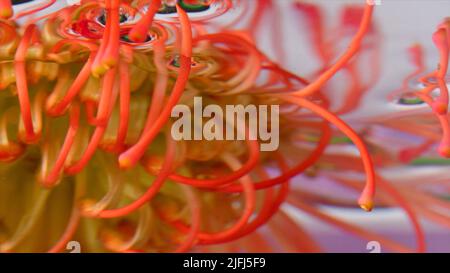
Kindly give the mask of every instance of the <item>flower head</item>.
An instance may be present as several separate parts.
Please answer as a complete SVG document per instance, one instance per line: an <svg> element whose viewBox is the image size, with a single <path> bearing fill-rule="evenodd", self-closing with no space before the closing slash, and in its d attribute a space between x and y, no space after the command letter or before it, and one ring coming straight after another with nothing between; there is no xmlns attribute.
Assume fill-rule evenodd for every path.
<svg viewBox="0 0 450 273"><path fill-rule="evenodd" d="M364 95L378 79L379 64L375 63L366 83L357 68L363 55L379 58L379 32L372 17L374 6L353 5L343 11L338 39L352 39L343 54L327 45L321 10L317 5L295 2L292 9L306 18L311 26L310 38L323 67L308 77L296 75L283 67L283 48L277 44L283 39L276 29L272 31L275 53L280 61L270 58L259 46L257 34L267 17L272 23L279 19L274 1L188 0L82 0L77 4L46 12L57 1L46 1L14 14L11 1L0 1L0 104L0 169L3 179L0 183L0 251L61 251L72 238L80 241L87 251L150 252L178 252L195 250L264 251L320 251L320 246L280 206L289 204L332 225L366 239L376 238L395 251L413 251L409 247L337 219L321 210L318 205L359 206L367 212L377 207L399 205L407 214L415 231L418 251L425 250L423 231L417 219L419 212L445 223L449 220L428 206L418 207L426 201L445 207L449 206L434 195L392 184L375 169L390 168L419 159L440 139L439 153L450 157L450 135L447 110L448 94L445 78L448 64L449 29L447 20L438 27L432 39L440 56L439 68L421 79L423 90L398 90L392 93L401 102L427 102L437 121L406 126L404 122L387 118L375 126L370 122L358 121L356 129L339 116L354 111ZM172 111L179 103L193 108L192 100L199 95L205 103L225 109L227 105L280 105L280 149L271 152L258 150L261 140L174 140L171 134ZM304 190L291 181L299 175L333 180L338 186L359 191L358 201ZM391 150L376 140L379 127L421 137L423 143L404 147L394 159ZM353 86L345 93L345 103L336 111L325 91L331 79L341 72L348 74ZM242 28L240 20L244 15L219 24L215 19L242 5L253 11ZM410 79L424 72L419 44L410 49L417 69ZM248 136L249 129L236 127L237 134ZM264 232L274 235L281 240L274 244ZM345 169L365 177L343 175ZM413 118L430 120L429 114ZM15 23L20 18L26 19L24 24ZM377 183L380 195L375 197Z"/></svg>

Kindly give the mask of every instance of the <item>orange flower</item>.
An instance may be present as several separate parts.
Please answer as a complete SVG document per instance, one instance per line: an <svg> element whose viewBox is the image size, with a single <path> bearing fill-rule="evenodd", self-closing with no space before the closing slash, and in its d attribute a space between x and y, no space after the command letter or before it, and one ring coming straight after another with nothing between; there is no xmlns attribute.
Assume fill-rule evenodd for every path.
<svg viewBox="0 0 450 273"><path fill-rule="evenodd" d="M215 17L230 12L233 7L245 4L250 9L249 1L213 0L83 0L78 4L45 13L57 1L47 1L13 15L12 2L0 0L0 104L0 171L3 178L0 182L0 251L62 251L70 240L80 241L83 251L152 252L217 251L320 251L321 247L280 206L288 204L343 230L369 240L375 239L396 251L425 251L424 235L418 220L418 213L447 224L449 220L428 206L418 207L424 201L449 206L426 193L392 185L375 168L393 167L415 159L427 151L441 135L433 131L436 125L417 124L418 129L387 119L380 123L382 127L424 136L424 143L418 147L406 147L408 154L392 159L388 148L377 142L371 124L364 124L357 131L337 115L354 111L365 92L377 81L377 64L369 82L365 85L357 68L357 54L374 54L374 59L379 58L378 33L372 18L374 5L352 6L343 13L342 28L354 33L348 48L338 56L325 42L320 10L316 6L299 2L292 4L296 11L305 14L315 27L312 39L324 66L308 80L292 73L270 58L259 48L256 34L266 14L274 23L279 17L271 0L258 0L247 26L236 30L241 16L224 26L213 23ZM280 105L280 149L274 152L259 151L260 140L174 140L170 134L172 108L179 104L191 105L194 96L201 96L206 103L224 108L228 105ZM417 246L415 250L364 229L348 224L322 211L318 205L351 206L357 204L367 212L376 206L400 206L409 217L416 234ZM441 56L439 69L422 79L425 88L413 94L430 105L443 130L440 153L449 157L448 93L444 79L448 66L449 24L444 21L432 38ZM335 181L340 186L358 190L360 194L358 201L310 192L291 186L291 180L301 174ZM346 94L347 103L336 112L331 109L329 98L323 92L330 79L343 70L350 75L354 86ZM365 182L340 175L343 169L365 174ZM358 156L325 150L356 148ZM264 232L265 228L280 241L274 244ZM423 72L422 61L417 60L418 68L413 77ZM277 56L283 59L282 48L275 44ZM436 99L430 92L440 88L440 94ZM380 188L380 195L375 199L376 183ZM25 24L15 24L19 18L25 19ZM394 94L404 93L403 87Z"/></svg>

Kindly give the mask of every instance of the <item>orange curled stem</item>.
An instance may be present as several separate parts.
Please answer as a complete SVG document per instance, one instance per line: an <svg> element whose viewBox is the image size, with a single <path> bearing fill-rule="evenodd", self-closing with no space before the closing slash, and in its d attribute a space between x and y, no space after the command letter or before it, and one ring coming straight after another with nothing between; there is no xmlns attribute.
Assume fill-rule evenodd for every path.
<svg viewBox="0 0 450 273"><path fill-rule="evenodd" d="M367 4L364 11L363 17L360 24L358 31L352 40L347 50L337 61L337 62L324 72L314 81L302 89L298 90L293 94L300 97L305 97L310 95L317 91L347 63L359 50L361 46L361 43L367 32L370 25L373 12L373 5Z"/></svg>
<svg viewBox="0 0 450 273"><path fill-rule="evenodd" d="M11 0L0 0L0 18L4 19L8 19L13 16L13 9L12 7Z"/></svg>
<svg viewBox="0 0 450 273"><path fill-rule="evenodd" d="M66 161L67 157L74 142L75 137L79 126L80 114L80 108L78 104L74 104L71 108L70 113L70 119L69 128L66 135L65 139L58 156L56 161L53 167L46 177L42 183L46 187L50 187L54 185L57 181Z"/></svg>
<svg viewBox="0 0 450 273"><path fill-rule="evenodd" d="M449 158L450 158L450 128L449 119L448 115L439 115L438 118L442 128L443 134L440 146L439 147L439 153L443 156Z"/></svg>
<svg viewBox="0 0 450 273"><path fill-rule="evenodd" d="M273 193L273 188L268 188L265 192L264 196L263 205L258 215L249 223L243 227L237 232L228 236L219 238L215 238L214 240L202 240L198 243L205 245L205 244L222 243L234 240L249 234L256 230L260 226L265 223L277 212L279 207L284 201L286 197L289 192L289 183L283 183L278 191L275 197ZM162 219L170 224L179 230L183 232L187 232L187 227L179 222L171 222L162 215ZM287 167L282 157L279 157L279 163L285 171ZM266 179L267 177L267 173L263 172L262 177Z"/></svg>
<svg viewBox="0 0 450 273"><path fill-rule="evenodd" d="M242 185L244 190L243 190L245 201L245 206L242 214L238 221L232 226L223 231L217 232L218 233L200 232L198 233L199 243L202 244L215 244L219 242L228 241L237 235L247 225L251 215L252 215L255 208L255 204L256 200L255 191L252 180L249 176L244 176L239 181ZM233 169L238 169L240 165L235 158L231 157L227 158L227 155L225 155L225 161L230 161L226 163ZM189 228L184 224L179 221L172 223L181 229L188 230Z"/></svg>
<svg viewBox="0 0 450 273"><path fill-rule="evenodd" d="M84 153L80 159L75 163L64 170L68 174L75 174L81 172L86 165L87 165L97 149L99 145L106 130L106 127L111 115L115 102L117 98L117 92L112 92L109 105L109 109L107 109L107 115L106 113L107 119L106 123L102 126L97 125ZM111 77L113 78L116 73L116 69L110 69L104 77ZM91 108L92 104L88 103L86 104L87 112Z"/></svg>
<svg viewBox="0 0 450 273"><path fill-rule="evenodd" d="M146 41L147 37L148 30L149 30L153 22L154 17L156 13L159 9L161 5L161 0L152 0L147 12L142 18L131 30L128 35L131 41L141 43Z"/></svg>
<svg viewBox="0 0 450 273"><path fill-rule="evenodd" d="M106 3L106 9L109 14L106 14L106 23L102 38L100 44L99 49L92 65L92 75L96 77L99 77L105 73L108 69L108 67L104 67L103 64L103 60L105 53L106 50L108 46L110 35L111 37L111 24L112 26L111 18L109 0Z"/></svg>
<svg viewBox="0 0 450 273"><path fill-rule="evenodd" d="M160 113L164 105L160 102L164 100L164 96L166 91L168 80L168 73L167 68L164 61L165 47L165 39L161 39L154 43L154 63L156 67L157 71L156 80L154 85L152 98L150 106L148 110L147 119L143 131L145 132L150 129Z"/></svg>
<svg viewBox="0 0 450 273"><path fill-rule="evenodd" d="M253 232L258 228L269 220L278 210L281 205L285 200L289 192L290 186L288 181L285 183L281 184L275 197L273 193L273 188L266 189L263 206L260 210L259 214L238 233L228 239L232 240L249 234ZM283 171L287 171L287 165L282 156L278 156L277 159L278 164ZM263 173L262 178L267 179L267 173Z"/></svg>
<svg viewBox="0 0 450 273"><path fill-rule="evenodd" d="M241 53L248 55L246 62L242 70L236 75L227 81L228 84L236 85L235 87L225 92L226 95L238 93L251 87L257 79L260 72L262 59L263 54L250 42L246 39L239 35L235 33L222 33L220 34L208 34L197 37L193 40L194 44L204 40L206 40L217 43L227 43L237 45L240 53L241 48L246 50ZM233 50L230 52L234 52Z"/></svg>
<svg viewBox="0 0 450 273"><path fill-rule="evenodd" d="M321 128L323 133L316 147L310 155L303 161L297 165L290 169L285 169L280 176L274 178L266 179L262 181L255 183L254 186L257 190L271 187L275 185L287 182L287 181L305 170L314 164L320 157L322 155L330 140L332 135L331 129L326 121ZM230 185L223 188L214 189L223 192L242 192L242 186L233 184L235 185Z"/></svg>
<svg viewBox="0 0 450 273"><path fill-rule="evenodd" d="M94 132L90 140L85 152L82 156L80 160L65 169L65 173L72 175L76 174L82 171L94 154L103 136L106 129L105 127L97 127L94 131Z"/></svg>
<svg viewBox="0 0 450 273"><path fill-rule="evenodd" d="M37 136L34 131L32 118L31 113L27 80L26 69L26 57L27 51L29 47L33 42L36 38L37 34L37 29L36 25L30 25L26 27L25 32L17 50L14 59L14 64L16 76L17 92L18 95L21 113L23 124L24 122L25 133L23 141L27 143L31 143L36 141Z"/></svg>
<svg viewBox="0 0 450 273"><path fill-rule="evenodd" d="M295 9L303 15L298 18L305 18L307 24L308 30L311 30L310 35L314 48L316 54L321 60L324 66L328 64L331 58L329 48L328 49L324 40L325 35L323 21L323 17L322 10L317 6L313 4L300 2L295 2L293 5Z"/></svg>
<svg viewBox="0 0 450 273"><path fill-rule="evenodd" d="M117 69L112 69L107 72L103 78L102 85L102 89L98 105L97 113L95 117L92 121L94 125L98 126L105 127L109 119L110 113L109 109L111 108L113 100L112 101L113 96L112 95L113 93L116 73Z"/></svg>
<svg viewBox="0 0 450 273"><path fill-rule="evenodd" d="M101 62L101 66L109 69L115 66L118 62L119 57L120 37L121 36L120 29L120 10L119 12L120 4L120 0L111 0L110 8L108 11L107 17L110 17L110 20L106 21L110 23L110 32L108 37L107 43L104 54L103 54Z"/></svg>
<svg viewBox="0 0 450 273"><path fill-rule="evenodd" d="M448 109L449 97L447 86L445 79L448 70L449 56L449 44L448 42L450 38L446 30L441 28L436 31L433 36L433 40L437 48L438 48L440 57L438 70L436 71L436 75L440 89L440 94L432 106L434 111L439 114L446 114Z"/></svg>
<svg viewBox="0 0 450 273"><path fill-rule="evenodd" d="M53 116L57 116L62 115L67 108L74 99L90 77L90 73L94 58L96 52L93 52L77 76L65 95L59 102L47 109L47 113Z"/></svg>
<svg viewBox="0 0 450 273"><path fill-rule="evenodd" d="M88 100L84 102L86 118L88 124L91 125L95 126L96 122L95 118L95 114L97 107L97 103L96 101Z"/></svg>
<svg viewBox="0 0 450 273"><path fill-rule="evenodd" d="M137 143L119 156L119 166L126 169L135 166L145 152L147 148L151 143L161 129L166 123L170 116L172 109L177 103L183 92L187 83L191 67L192 45L192 33L189 18L182 8L177 5L177 11L181 22L182 38L179 73L172 91L166 106L163 110L151 129L143 133Z"/></svg>
<svg viewBox="0 0 450 273"><path fill-rule="evenodd" d="M119 95L120 99L119 112L120 115L118 132L117 134L115 148L117 150L121 150L125 146L125 142L129 125L129 117L130 111L129 107L130 99L130 76L128 64L122 61L119 66L120 82L120 88Z"/></svg>
<svg viewBox="0 0 450 273"><path fill-rule="evenodd" d="M442 157L450 157L450 126L448 116L446 113L441 113L434 111L434 114L439 121L442 129L443 135L442 133L441 143L438 150ZM423 92L415 92L414 94L424 101L425 102L432 108L435 102L431 97L430 95L422 93ZM439 83L444 81L442 79L438 79ZM430 90L434 90L434 86L431 86Z"/></svg>
<svg viewBox="0 0 450 273"><path fill-rule="evenodd" d="M12 24L8 24L10 23L4 21L0 21L0 29L1 33L0 40L0 44L5 44L10 43L16 40L18 36L18 35L15 28Z"/></svg>
<svg viewBox="0 0 450 273"><path fill-rule="evenodd" d="M176 143L168 133L166 138L167 142L167 149L165 153L164 163L163 163L160 171L156 177L152 184L142 196L136 200L129 204L121 208L106 210L102 210L92 217L101 218L114 218L124 216L130 214L149 202L159 191L169 174L172 170L175 156L176 148Z"/></svg>
<svg viewBox="0 0 450 273"><path fill-rule="evenodd" d="M301 97L287 96L279 96L283 99L292 103L294 103L306 108L322 117L337 127L352 140L360 152L365 172L367 177L365 186L362 193L358 199L358 203L362 209L367 211L371 211L373 207L373 200L374 198L376 185L375 180L375 172L373 164L372 159L364 143L354 130L338 117L331 113L325 109Z"/></svg>
<svg viewBox="0 0 450 273"><path fill-rule="evenodd" d="M438 98L434 101L432 105L431 105L434 112L438 114L443 115L447 114L448 110L449 98L448 89L446 81L442 78L438 78L437 80L440 91L440 94Z"/></svg>
<svg viewBox="0 0 450 273"><path fill-rule="evenodd" d="M213 187L233 182L238 179L247 174L258 164L259 160L259 144L257 140L247 140L247 144L249 148L249 154L247 162L240 168L236 170L231 173L217 178L209 179L199 179L191 178L176 174L171 174L169 177L170 179L180 183L191 185L197 187Z"/></svg>
<svg viewBox="0 0 450 273"><path fill-rule="evenodd" d="M449 47L448 42L447 33L445 29L439 28L433 35L433 41L438 49L439 51L440 57L439 66L436 77L442 78L446 76L447 71L448 67Z"/></svg>
<svg viewBox="0 0 450 273"><path fill-rule="evenodd" d="M16 142L10 140L8 134L8 126L11 121L11 115L14 113L12 109L8 109L2 115L0 119L0 162L10 162L15 160L21 156L25 152L26 145Z"/></svg>

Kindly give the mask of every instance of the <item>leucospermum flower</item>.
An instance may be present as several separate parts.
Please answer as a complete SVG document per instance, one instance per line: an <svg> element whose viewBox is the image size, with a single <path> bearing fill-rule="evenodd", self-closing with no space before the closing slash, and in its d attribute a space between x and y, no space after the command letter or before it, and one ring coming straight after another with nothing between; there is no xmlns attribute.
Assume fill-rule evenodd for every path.
<svg viewBox="0 0 450 273"><path fill-rule="evenodd" d="M0 201L0 251L63 251L70 240L80 241L84 251L142 252L227 251L320 251L320 246L279 206L288 203L332 225L369 240L378 240L393 251L425 251L424 236L418 220L419 213L448 226L449 220L430 206L420 206L421 202L449 207L433 194L392 185L375 168L398 166L405 160L416 160L441 138L440 154L449 157L448 93L444 82L448 63L448 22L440 25L432 38L441 56L439 69L421 79L424 89L411 94L429 104L440 123L443 135L434 123L407 126L385 119L379 126L423 137L423 145L399 151L399 159L393 158L377 137L377 129L365 123L357 131L337 116L354 110L363 95L377 79L377 62L368 81L364 83L357 68L357 54L369 54L375 61L379 58L379 33L372 17L374 6L351 5L343 12L339 39L352 39L344 53L335 52L324 42L320 10L316 5L293 1L293 8L311 23L312 42L322 63L322 69L307 77L295 75L267 56L258 46L256 34L265 17L276 23L278 15L271 0L258 1L243 28L239 16L225 25L214 23L214 18L242 4L250 11L253 1L211 0L87 0L50 12L44 12L57 1L42 1L24 11L14 14L10 0L0 0L0 104L0 158L1 162ZM192 105L194 96L201 96L205 104L226 105L280 105L280 150L261 153L258 140L174 140L170 134L172 109L179 104ZM379 206L401 206L407 214L415 230L418 244L414 249L335 218L320 209L319 205L358 206L367 211L374 209L375 183L380 187ZM361 193L358 202L311 192L290 185L292 179L300 174L325 177ZM323 92L328 81L342 70L350 75L353 85L346 94L347 102L337 111L330 109L330 98ZM357 148L357 156L343 152L325 152L326 148ZM363 180L340 175L340 170L351 170L366 176ZM275 43L275 54L283 58L282 49ZM407 92L410 99L411 92L403 88L394 95ZM437 87L440 91L439 96L432 96ZM272 235L279 241L271 243Z"/></svg>

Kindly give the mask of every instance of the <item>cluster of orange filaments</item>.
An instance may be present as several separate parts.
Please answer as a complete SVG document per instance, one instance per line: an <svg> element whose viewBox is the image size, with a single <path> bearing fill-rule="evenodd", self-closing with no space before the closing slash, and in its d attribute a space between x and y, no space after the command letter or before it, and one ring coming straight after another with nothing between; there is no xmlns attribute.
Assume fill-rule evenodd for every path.
<svg viewBox="0 0 450 273"><path fill-rule="evenodd" d="M363 165L347 157L332 166L356 168L367 175L358 203L367 212L373 209L376 177L385 191L407 211L417 231L420 250L423 250L423 237L415 216L401 197L375 174L372 158L364 142L352 128L328 109L330 103L320 90L339 71L346 69L357 83L358 72L351 60L357 53L373 46L362 43L366 35L377 36L371 20L374 6L351 7L343 18L346 26L356 31L348 49L333 63L334 57L319 38L314 40L324 67L309 81L282 68L258 49L252 31L273 4L270 0L259 0L248 30L234 31L224 27L212 31L207 23L214 15L197 16L195 20L188 15L216 8L217 13L224 13L240 1L226 0L108 0L102 1L86 0L39 17L26 18L53 5L56 1L47 1L15 15L9 0L0 0L0 104L0 157L2 174L17 184L0 182L0 194L12 196L3 198L0 212L0 251L61 251L72 238L76 238L91 251L188 251L194 246L208 246L232 241L252 233L269 220L286 201L326 221L366 237L371 235L330 218L300 199L317 198L295 191L301 198L288 197L290 179L314 168L332 139L332 134L342 134L358 148ZM258 140L234 141L174 141L170 135L171 111L178 104L189 104L194 96L201 96L205 102L223 106L228 104L281 105L281 148L275 152L260 152ZM422 79L427 88L416 94L433 107L445 130L440 153L449 156L449 133L447 115L448 93L443 79L447 69L449 39L448 22L436 31L434 40L441 54L440 69ZM368 87L358 85L347 94L353 99L336 112L342 114L352 110ZM313 6L299 2L295 8L313 21L319 17ZM35 226L47 226L46 239L27 247L26 242L41 232ZM317 144L314 149L292 145L293 138ZM378 238L394 249L404 251L403 246ZM441 88L440 96L434 100L429 93L437 87ZM359 189L360 185L343 179L340 183ZM10 213L6 212L10 203L22 203ZM267 167L278 170L279 174L272 178ZM291 227L292 223L282 214L282 222ZM26 20L21 26L15 22L21 18ZM54 218L62 219L63 224L54 223ZM325 155L322 162L333 161ZM321 133L320 139L310 139ZM297 160L292 166L291 157Z"/></svg>
<svg viewBox="0 0 450 273"><path fill-rule="evenodd" d="M450 41L450 19L447 19L438 26L436 31L433 33L432 38L434 44L439 53L439 63L437 69L430 73L423 75L425 69L423 57L423 50L420 44L413 45L410 49L411 58L417 69L406 78L402 88L394 91L391 95L392 97L401 93L404 98L413 98L412 104L418 104L425 103L429 105L439 122L442 129L442 138L438 149L440 154L444 157L450 157L450 126L448 114L449 96L446 80L446 76L448 68L448 64ZM432 145L437 140L434 138L427 140L421 145L405 156L409 159L412 157L417 156L426 151L428 147ZM413 80L419 76L418 82L422 85L420 90L411 90L408 86L409 81ZM435 94L438 89L438 95Z"/></svg>

